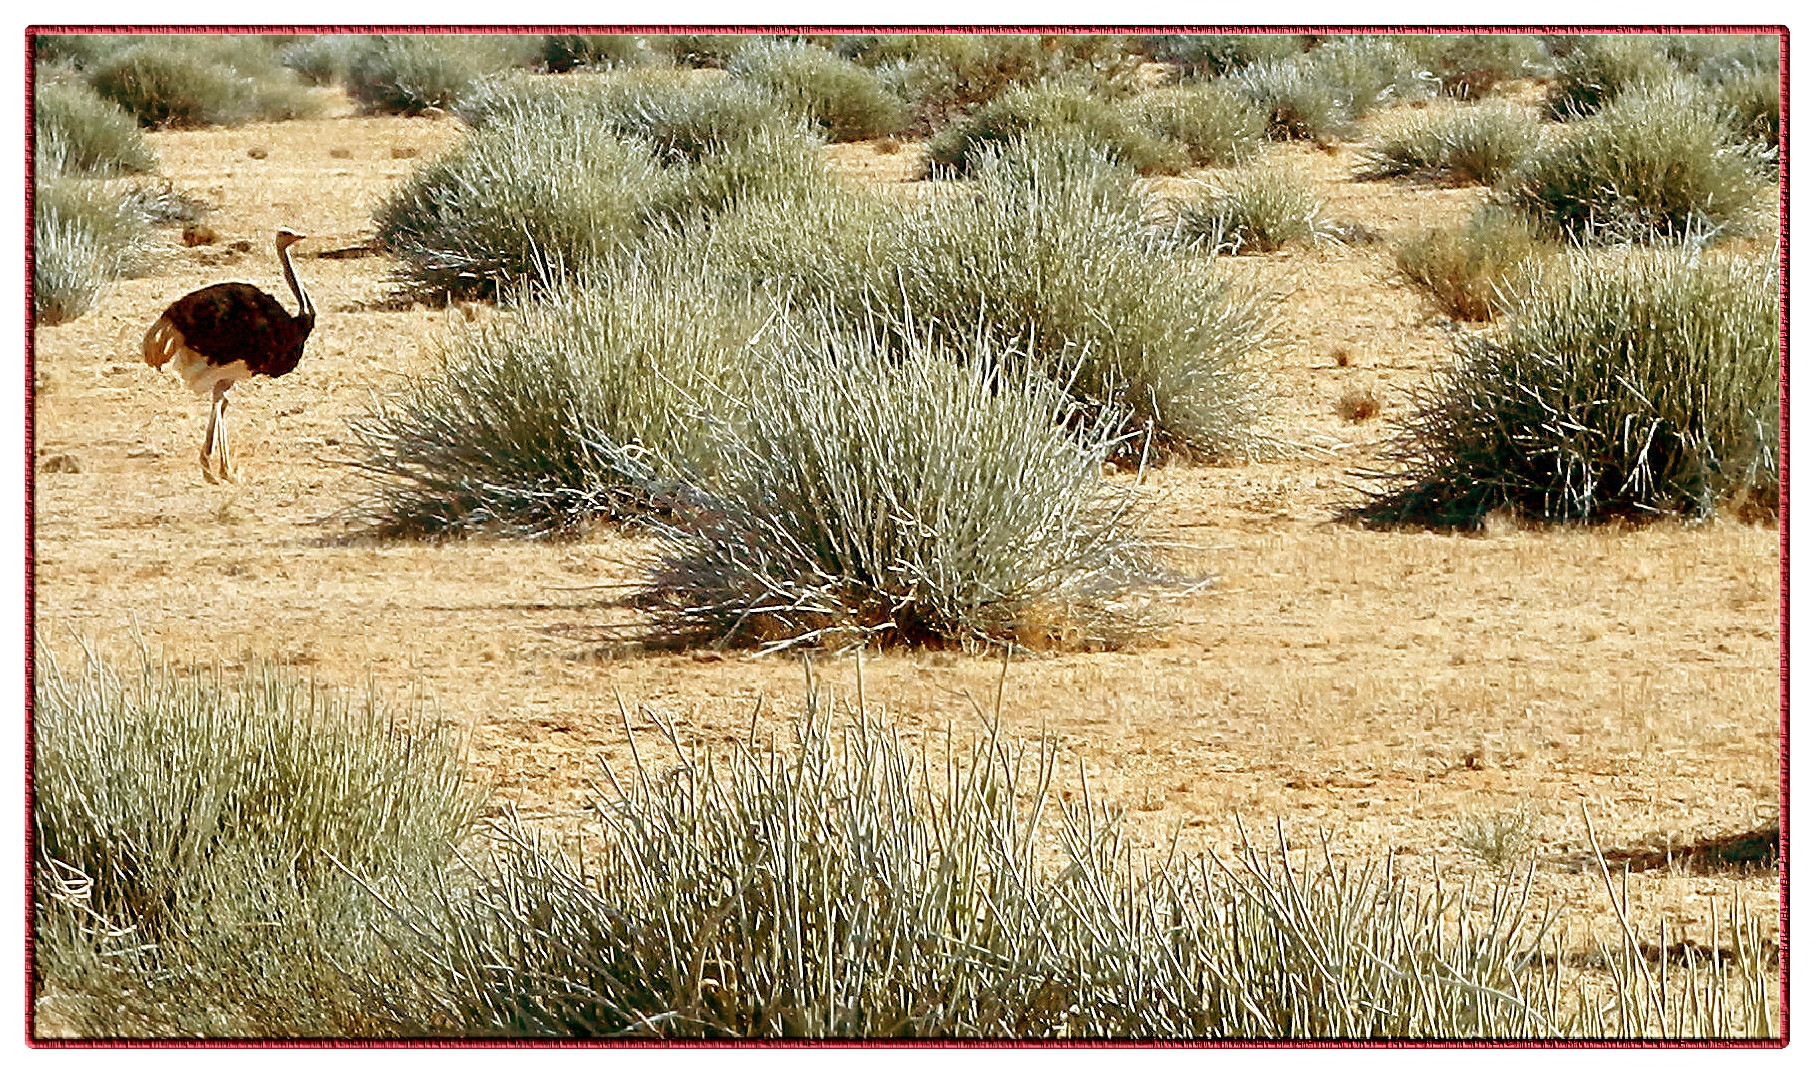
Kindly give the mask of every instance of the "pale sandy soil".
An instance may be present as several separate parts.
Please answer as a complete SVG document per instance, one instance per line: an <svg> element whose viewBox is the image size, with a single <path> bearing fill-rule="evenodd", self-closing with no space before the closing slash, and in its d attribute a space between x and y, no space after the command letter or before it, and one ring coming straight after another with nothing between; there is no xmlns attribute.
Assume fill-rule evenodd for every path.
<svg viewBox="0 0 1814 1073"><path fill-rule="evenodd" d="M1012 734L1051 733L1099 791L1125 804L1146 838L1180 826L1201 844L1227 845L1235 812L1264 829L1278 816L1303 841L1326 829L1345 856L1412 851L1463 875L1488 874L1453 837L1462 818L1530 807L1544 861L1582 848L1584 805L1609 844L1679 843L1754 827L1778 802L1778 529L1734 522L1585 530L1508 528L1477 536L1368 531L1336 522L1407 398L1448 356L1445 332L1418 295L1392 278L1390 244L1302 248L1231 264L1279 293L1285 331L1267 361L1279 399L1267 431L1310 449L1272 460L1224 466L1169 465L1148 474L1156 538L1192 544L1179 558L1219 582L1178 603L1176 624L1158 644L1137 651L1034 656L1010 667L1002 712ZM173 252L156 274L119 283L81 320L37 331L35 586L38 631L49 650L72 659L80 640L117 655L139 643L184 664L273 658L332 683L428 693L442 712L472 726L474 771L531 814L570 815L585 803L599 759L628 760L618 703L664 710L711 739L741 733L758 696L776 721L797 711L804 676L797 658L638 652L613 642L636 618L606 604L644 549L611 532L568 543L350 541L334 516L358 494L356 476L337 462L348 418L436 365L436 336L459 311L395 308L384 258L319 259L369 236L371 208L412 168L458 141L454 119L357 118L343 108L324 119L152 136L165 176L211 203L222 246ZM138 359L139 336L169 301L205 283L241 277L283 294L269 239L279 225L308 232L297 264L322 317L296 373L233 392L237 486L204 484L196 462L206 404ZM888 653L866 659L865 695L916 738L979 726L971 705L993 698L999 663L950 653ZM1480 192L1349 181L1354 147L1272 149L1321 184L1334 214L1389 236L1470 211ZM1753 904L1774 914L1776 875L1712 876L1657 870L1633 875L1630 895L1645 918L1700 919L1708 896L1741 888ZM904 183L918 151L852 146L827 151L872 183ZM1599 879L1548 865L1538 871L1539 896L1600 911ZM1335 415L1336 400L1355 387L1374 390L1384 415L1355 425ZM820 677L846 691L855 679L850 657L821 658ZM250 239L252 252L223 259L222 244Z"/></svg>

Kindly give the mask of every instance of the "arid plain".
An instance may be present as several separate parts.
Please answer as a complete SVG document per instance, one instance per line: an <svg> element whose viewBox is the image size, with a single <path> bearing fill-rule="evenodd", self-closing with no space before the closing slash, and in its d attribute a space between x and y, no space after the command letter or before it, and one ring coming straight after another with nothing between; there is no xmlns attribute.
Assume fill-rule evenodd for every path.
<svg viewBox="0 0 1814 1073"><path fill-rule="evenodd" d="M1538 897L1610 919L1599 876L1572 864L1586 847L1583 807L1608 847L1661 849L1758 827L1779 802L1778 528L1735 521L1586 529L1503 525L1475 534L1367 530L1340 521L1410 399L1450 358L1449 328L1392 270L1392 236L1469 213L1482 191L1353 181L1354 144L1267 150L1316 180L1334 218L1362 223L1385 242L1307 247L1225 261L1228 271L1261 277L1278 297L1282 331L1264 360L1277 396L1265 431L1293 448L1269 459L1215 466L1175 462L1146 472L1152 531L1182 566L1216 580L1175 603L1175 622L1157 643L1131 651L1027 655L1008 666L1000 708L1007 733L1054 738L1076 791L1078 768L1155 843L1181 828L1188 845L1227 846L1236 819L1308 842L1326 830L1338 856L1372 859L1392 849L1481 880L1497 874L1457 840L1462 825L1524 813L1534 840ZM640 649L636 613L615 606L648 544L608 529L571 541L378 542L343 521L361 486L349 460L346 420L436 368L438 339L499 312L486 307L429 308L396 302L390 262L380 254L322 257L369 241L372 208L397 181L460 139L457 119L361 117L333 90L329 108L325 118L150 135L164 177L210 206L216 244L171 250L157 272L115 284L88 316L35 332L34 600L40 646L60 660L79 660L83 647L130 660L139 647L182 668L272 659L328 684L419 698L470 728L472 765L498 801L562 824L589 801L600 759L629 762L620 702L638 731L653 731L643 706L666 713L709 741L745 735L759 697L763 726L783 735L805 688L800 657ZM205 484L196 461L207 404L139 360L139 338L168 302L205 283L245 278L287 299L269 243L280 225L306 232L296 266L321 315L302 365L289 376L236 389L232 408L237 485ZM995 696L1001 661L954 652L870 652L862 667L865 702L926 745L979 731ZM1774 871L1707 874L1674 866L1632 873L1629 894L1643 920L1705 921L1710 899L1741 890L1751 907L1775 917ZM909 195L919 148L857 144L826 149L857 180ZM842 695L855 695L855 657L821 653L813 672ZM1359 423L1338 416L1336 402L1352 390L1372 391L1383 412Z"/></svg>

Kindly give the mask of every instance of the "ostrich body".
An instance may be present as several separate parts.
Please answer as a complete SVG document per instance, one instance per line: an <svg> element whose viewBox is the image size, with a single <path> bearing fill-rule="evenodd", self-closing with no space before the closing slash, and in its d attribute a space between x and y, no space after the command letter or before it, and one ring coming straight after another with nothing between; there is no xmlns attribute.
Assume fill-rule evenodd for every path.
<svg viewBox="0 0 1814 1073"><path fill-rule="evenodd" d="M199 395L212 396L210 416L200 455L204 479L218 481L210 463L218 443L220 479L233 480L229 466L225 416L227 391L236 383L256 375L281 376L295 369L315 321L315 309L298 283L288 249L306 236L285 228L276 233L275 246L285 279L297 300L299 311L292 317L275 298L249 283L223 282L194 291L172 304L145 334L142 353L147 364L159 370L172 361L188 386Z"/></svg>

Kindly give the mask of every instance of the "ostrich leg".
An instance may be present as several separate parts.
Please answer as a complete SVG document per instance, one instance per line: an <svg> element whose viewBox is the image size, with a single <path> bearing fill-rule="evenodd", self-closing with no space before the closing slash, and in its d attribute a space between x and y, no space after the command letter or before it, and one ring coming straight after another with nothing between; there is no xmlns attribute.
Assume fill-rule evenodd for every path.
<svg viewBox="0 0 1814 1073"><path fill-rule="evenodd" d="M217 428L220 424L221 406L224 397L217 388L211 405L210 416L203 445L200 452L200 459L204 478L210 483L219 483L212 470L211 461L216 440ZM224 446L224 429L220 429L222 436Z"/></svg>
<svg viewBox="0 0 1814 1073"><path fill-rule="evenodd" d="M217 390L219 421L219 449L220 455L219 472L220 478L231 483L235 481L230 468L228 425L226 417L228 399L225 386Z"/></svg>

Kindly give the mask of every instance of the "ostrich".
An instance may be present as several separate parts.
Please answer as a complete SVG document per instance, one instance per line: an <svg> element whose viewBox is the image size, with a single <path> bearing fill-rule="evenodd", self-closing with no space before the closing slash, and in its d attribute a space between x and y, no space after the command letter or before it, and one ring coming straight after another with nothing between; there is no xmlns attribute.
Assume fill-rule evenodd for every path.
<svg viewBox="0 0 1814 1073"><path fill-rule="evenodd" d="M203 477L211 483L218 482L209 462L219 442L219 479L231 481L225 416L227 391L236 383L259 374L275 377L290 373L297 365L315 321L315 309L297 281L288 249L306 236L286 228L276 232L275 247L285 278L298 301L299 311L293 318L272 296L245 282L226 282L199 289L174 302L150 328L143 340L144 361L158 370L175 358L176 369L196 394L213 396L210 417L200 455Z"/></svg>

